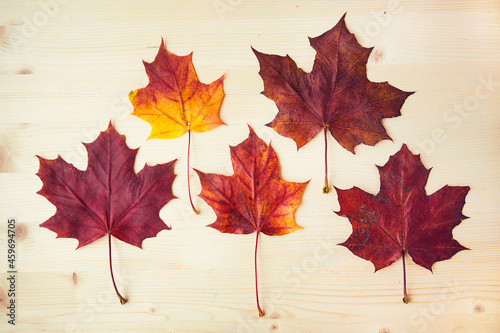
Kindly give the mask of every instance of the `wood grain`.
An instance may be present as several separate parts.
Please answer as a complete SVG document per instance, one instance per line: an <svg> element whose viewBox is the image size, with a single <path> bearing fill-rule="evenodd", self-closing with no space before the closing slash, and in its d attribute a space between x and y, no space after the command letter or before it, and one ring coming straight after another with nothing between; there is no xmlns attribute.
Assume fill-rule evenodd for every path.
<svg viewBox="0 0 500 333"><path fill-rule="evenodd" d="M0 293L1 313L7 312L7 219L14 216L25 228L23 237L18 238L17 326L8 325L5 314L0 320L0 332L434 332L500 332L500 186L500 4L496 1L290 1L238 0L136 1L21 0L0 2ZM433 167L426 190L431 194L446 184L471 186L464 212L469 218L454 230L454 237L471 251L462 251L450 260L435 264L433 274L409 261L407 269L411 304L402 304L402 266L400 261L374 274L372 264L335 245L345 240L351 232L350 223L332 212L339 209L335 192L323 196L323 138L319 136L297 152L294 142L263 126L277 114L275 104L260 94L263 86L250 45L263 52L291 56L303 70L311 70L314 53L307 40L333 27L345 11L347 25L364 47L375 47L368 64L368 77L373 81L386 81L403 90L416 91L404 105L401 117L383 121L394 141L381 142L374 147L358 146L354 156L329 138L329 175L332 185L342 188L356 186L375 194L380 186L376 165L381 165L405 143L421 156L426 167ZM249 123L261 138L272 143L280 160L283 178L289 181L310 181L295 218L304 229L282 237L262 237L259 247L260 298L267 315L259 319L255 304L253 281L253 237L222 234L205 226L213 222L216 214L199 198L194 199L202 214L194 216L188 206L185 169L187 136L173 140L148 140L150 125L133 116L127 93L148 84L141 60L152 61L163 36L170 51L182 55L194 51L194 63L201 80L208 83L225 73L225 98L220 116L228 126L193 136L192 165L205 172L232 174L228 147L246 139ZM145 241L143 251L115 239L113 247L118 285L130 302L122 307L116 298L109 277L105 239L75 251L76 239L55 239L55 234L37 226L55 213L55 207L39 195L38 162L35 155L54 159L58 154L79 168L86 168L87 158L82 142L92 142L111 119L132 149L141 146L135 168L138 172L145 163L156 164L178 158L173 192L179 197L161 210L161 217L173 228ZM200 193L200 183L192 172L193 193Z"/></svg>

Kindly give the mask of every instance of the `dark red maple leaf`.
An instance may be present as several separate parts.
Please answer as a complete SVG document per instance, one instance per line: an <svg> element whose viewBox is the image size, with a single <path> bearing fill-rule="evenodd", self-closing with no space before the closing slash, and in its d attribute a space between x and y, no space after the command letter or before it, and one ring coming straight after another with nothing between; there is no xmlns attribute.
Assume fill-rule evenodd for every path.
<svg viewBox="0 0 500 333"><path fill-rule="evenodd" d="M308 182L302 183L288 182L280 178L278 158L272 147L259 138L250 126L249 137L237 146L230 147L234 176L227 176L216 174L207 174L197 170L202 186L202 190L199 196L209 205L213 208L217 216L216 221L208 226L224 233L241 234L248 234L256 232L256 242L254 256L256 297L259 316L265 315L259 304L257 281L257 246L260 232L270 236L285 235L302 228L295 222L294 213L300 203L302 194Z"/></svg>
<svg viewBox="0 0 500 333"><path fill-rule="evenodd" d="M264 95L275 102L279 110L274 120L266 125L273 128L279 134L293 139L299 149L311 140L323 129L325 141L325 185L323 189L325 193L329 192L327 172L327 130L347 150L355 154L354 147L361 143L374 146L379 141L390 138L381 122L382 119L400 116L400 110L404 102L413 92L405 92L393 87L386 82L377 83L369 81L366 74L366 63L373 48L363 48L345 26L345 14L334 28L315 38L310 38L310 44L317 51L312 71L307 73L300 69L288 55L285 57L261 53L252 48L260 64L260 74L264 83Z"/></svg>
<svg viewBox="0 0 500 333"><path fill-rule="evenodd" d="M403 261L404 293L403 302L408 303L406 288L405 253L409 254L415 263L432 271L432 265L438 261L449 259L459 251L467 249L452 238L452 229L468 217L462 214L465 198L470 188L466 186L445 186L430 196L426 194L425 188L430 170L425 168L418 155L413 155L404 144L400 151L391 157L383 167L379 167L381 182L379 194L374 196L356 187L346 190L336 189L341 210L335 213L341 216L348 217L353 229L352 234L342 245L348 248L352 253L373 263L376 271L390 265L401 256Z"/></svg>
<svg viewBox="0 0 500 333"><path fill-rule="evenodd" d="M40 225L57 233L57 237L74 238L78 240L78 248L87 245L108 234L109 258L110 269L114 287L121 303L125 304L127 300L119 293L114 280L111 256L111 235L141 249L144 238L155 237L161 230L171 230L159 217L159 211L168 202L175 197L172 193L172 184L175 177L173 171L175 160L167 163L150 166L146 165L137 175L134 171L134 163L138 149L129 149L125 142L125 138L117 133L110 123L108 129L100 134L93 143L84 144L88 152L88 166L85 171L81 171L59 157L53 160L49 160L39 157L40 167L37 176L43 181L43 187L38 193L46 198L57 207L55 215Z"/></svg>

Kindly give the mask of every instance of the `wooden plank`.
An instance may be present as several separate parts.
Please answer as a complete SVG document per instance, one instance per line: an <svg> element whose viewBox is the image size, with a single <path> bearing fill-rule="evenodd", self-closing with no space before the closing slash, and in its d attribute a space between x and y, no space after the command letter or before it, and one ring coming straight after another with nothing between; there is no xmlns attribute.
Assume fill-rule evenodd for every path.
<svg viewBox="0 0 500 333"><path fill-rule="evenodd" d="M500 228L499 217L500 79L500 6L497 1L239 1L130 1L24 0L0 3L0 158L0 286L0 313L7 313L8 291L6 251L7 218L14 217L27 230L19 240L16 327L8 324L6 315L0 322L0 331L61 332L500 332ZM314 53L307 40L331 28L346 11L348 26L363 46L375 48L368 64L368 77L373 81L387 81L401 89L418 91L405 102L401 117L383 121L394 142L381 142L374 147L358 146L354 156L329 138L330 182L341 189L356 186L375 194L379 189L377 165L381 165L405 143L421 157L426 167L433 167L427 189L430 194L446 184L471 186L464 212L469 218L454 230L454 238L472 250L460 252L451 260L434 264L434 274L410 262L407 268L411 304L402 304L402 266L400 261L374 274L372 264L359 258L337 244L344 241L352 231L349 222L333 213L339 208L335 193L323 196L323 138L318 137L297 152L294 142L263 126L277 113L274 103L259 94L263 86L250 45L263 52L291 56L303 70L311 70ZM133 110L127 98L129 91L148 84L141 60L152 61L163 36L170 51L182 55L194 51L194 63L201 80L208 83L225 73L226 97L220 115L228 125L193 137L192 164L201 171L232 174L228 147L246 139L249 123L266 142L271 142L280 159L282 175L288 181L310 181L295 217L304 229L283 237L262 237L259 247L259 278L261 302L268 315L258 318L253 283L253 237L222 234L205 226L213 222L216 214L199 198L194 199L202 214L194 217L188 205L185 167L187 138L146 141L151 127L129 113ZM100 240L75 252L76 240L55 238L55 234L37 226L55 213L55 207L39 195L38 162L35 155L54 159L58 154L83 170L88 162L82 142L92 142L111 119L132 148L140 147L135 169L140 170L145 163L156 164L178 158L173 192L179 197L161 210L161 217L173 228L145 241L143 250L114 240L117 283L130 300L124 307L118 303L109 278L106 241ZM201 190L197 177L191 173L194 194Z"/></svg>

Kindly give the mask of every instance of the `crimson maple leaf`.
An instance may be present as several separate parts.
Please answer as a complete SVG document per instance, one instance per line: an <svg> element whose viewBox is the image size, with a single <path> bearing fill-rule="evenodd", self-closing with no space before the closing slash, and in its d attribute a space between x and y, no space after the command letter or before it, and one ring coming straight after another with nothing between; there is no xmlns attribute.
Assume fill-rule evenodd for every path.
<svg viewBox="0 0 500 333"><path fill-rule="evenodd" d="M208 226L224 233L241 234L248 234L256 232L256 242L254 255L256 296L259 316L265 315L259 304L257 281L257 246L260 232L270 236L285 235L302 228L295 222L294 213L300 203L302 194L308 182L302 183L288 182L280 178L278 158L273 148L257 136L250 126L250 132L248 138L238 145L230 148L234 174L230 176L215 174L207 174L197 170L201 182L202 190L199 196L209 205L213 208L217 216L216 221Z"/></svg>
<svg viewBox="0 0 500 333"><path fill-rule="evenodd" d="M366 63L373 48L363 48L345 26L345 14L334 28L315 38L310 38L310 44L317 51L312 71L307 73L300 69L288 55L286 57L261 53L252 48L260 64L260 74L264 83L264 95L275 102L279 111L273 121L267 124L279 134L293 139L299 149L311 140L323 129L325 142L325 179L324 194L329 192L327 172L327 132L329 131L342 147L353 153L354 147L361 143L374 146L379 141L390 138L381 122L382 119L400 116L400 110L404 102L413 92L404 92L390 85L386 82L377 83L369 81L366 74Z"/></svg>
<svg viewBox="0 0 500 333"><path fill-rule="evenodd" d="M175 160L167 163L150 166L146 165L137 175L134 171L134 163L138 149L129 149L125 142L125 138L117 133L110 123L106 131L102 132L93 143L84 144L88 152L88 166L85 171L81 171L59 157L53 160L49 160L39 157L40 167L37 175L43 182L42 188L37 193L46 198L57 207L56 214L40 225L57 233L57 237L78 239L78 248L87 245L108 234L109 262L113 285L121 303L124 304L128 301L119 293L114 280L111 256L111 235L127 243L142 248L143 239L156 236L161 230L171 230L159 217L159 210L174 197L172 193L172 185L175 175L173 171Z"/></svg>
<svg viewBox="0 0 500 333"><path fill-rule="evenodd" d="M462 214L465 198L470 188L466 186L445 186L430 196L426 194L425 187L430 171L421 163L419 155L413 155L404 144L400 151L391 157L383 167L379 167L381 182L379 194L374 196L356 187L346 190L336 189L341 210L335 213L348 218L352 225L353 232L346 241L340 244L346 247L354 254L373 263L376 271L388 266L401 257L403 261L404 295L403 302L408 303L406 287L405 254L409 254L415 263L432 271L432 265L438 261L449 259L458 252L467 249L452 238L452 229L468 217Z"/></svg>

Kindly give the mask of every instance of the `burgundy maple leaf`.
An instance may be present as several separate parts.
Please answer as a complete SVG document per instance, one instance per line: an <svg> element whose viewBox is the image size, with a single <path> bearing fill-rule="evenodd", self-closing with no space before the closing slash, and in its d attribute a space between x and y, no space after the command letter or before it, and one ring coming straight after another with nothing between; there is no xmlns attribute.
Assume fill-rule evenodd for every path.
<svg viewBox="0 0 500 333"><path fill-rule="evenodd" d="M84 144L88 152L88 166L85 171L81 171L59 157L53 160L49 160L39 157L40 168L37 174L44 184L38 193L46 198L57 207L56 214L40 225L57 233L57 237L74 238L78 240L78 248L89 244L108 234L109 262L113 285L121 303L124 304L128 301L118 291L113 275L111 255L111 235L141 249L144 238L155 237L161 230L171 230L159 217L159 210L174 197L172 193L172 185L175 175L173 171L175 160L168 163L151 166L146 165L139 173L135 174L134 165L138 149L129 149L125 142L125 138L117 133L110 123L108 129L100 134L93 143Z"/></svg>
<svg viewBox="0 0 500 333"><path fill-rule="evenodd" d="M413 155L404 144L400 151L391 157L385 165L379 168L381 182L379 194L374 196L356 187L346 190L336 189L341 209L337 214L348 218L352 225L352 234L342 245L346 247L354 254L373 263L376 271L388 266L401 257L403 262L404 302L409 302L406 287L405 254L409 254L415 263L432 271L432 265L438 261L449 259L459 251L467 249L452 238L452 229L468 217L462 214L465 198L470 188L466 186L445 186L430 196L426 194L425 188L430 170L425 168L418 155Z"/></svg>
<svg viewBox="0 0 500 333"><path fill-rule="evenodd" d="M270 55L259 52L252 48L260 64L260 74L264 83L264 95L275 102L279 111L274 120L266 125L273 128L279 134L293 139L299 149L311 140L323 129L325 142L325 185L322 192L329 193L327 170L327 131L347 150L354 153L354 147L361 143L374 146L379 141L390 138L381 122L382 119L400 116L400 110L404 102L413 92L404 92L384 82L376 83L368 80L366 72L366 63L373 48L363 48L345 26L345 14L334 28L315 38L310 38L310 44L317 51L312 71L308 74L299 68L289 56Z"/></svg>

